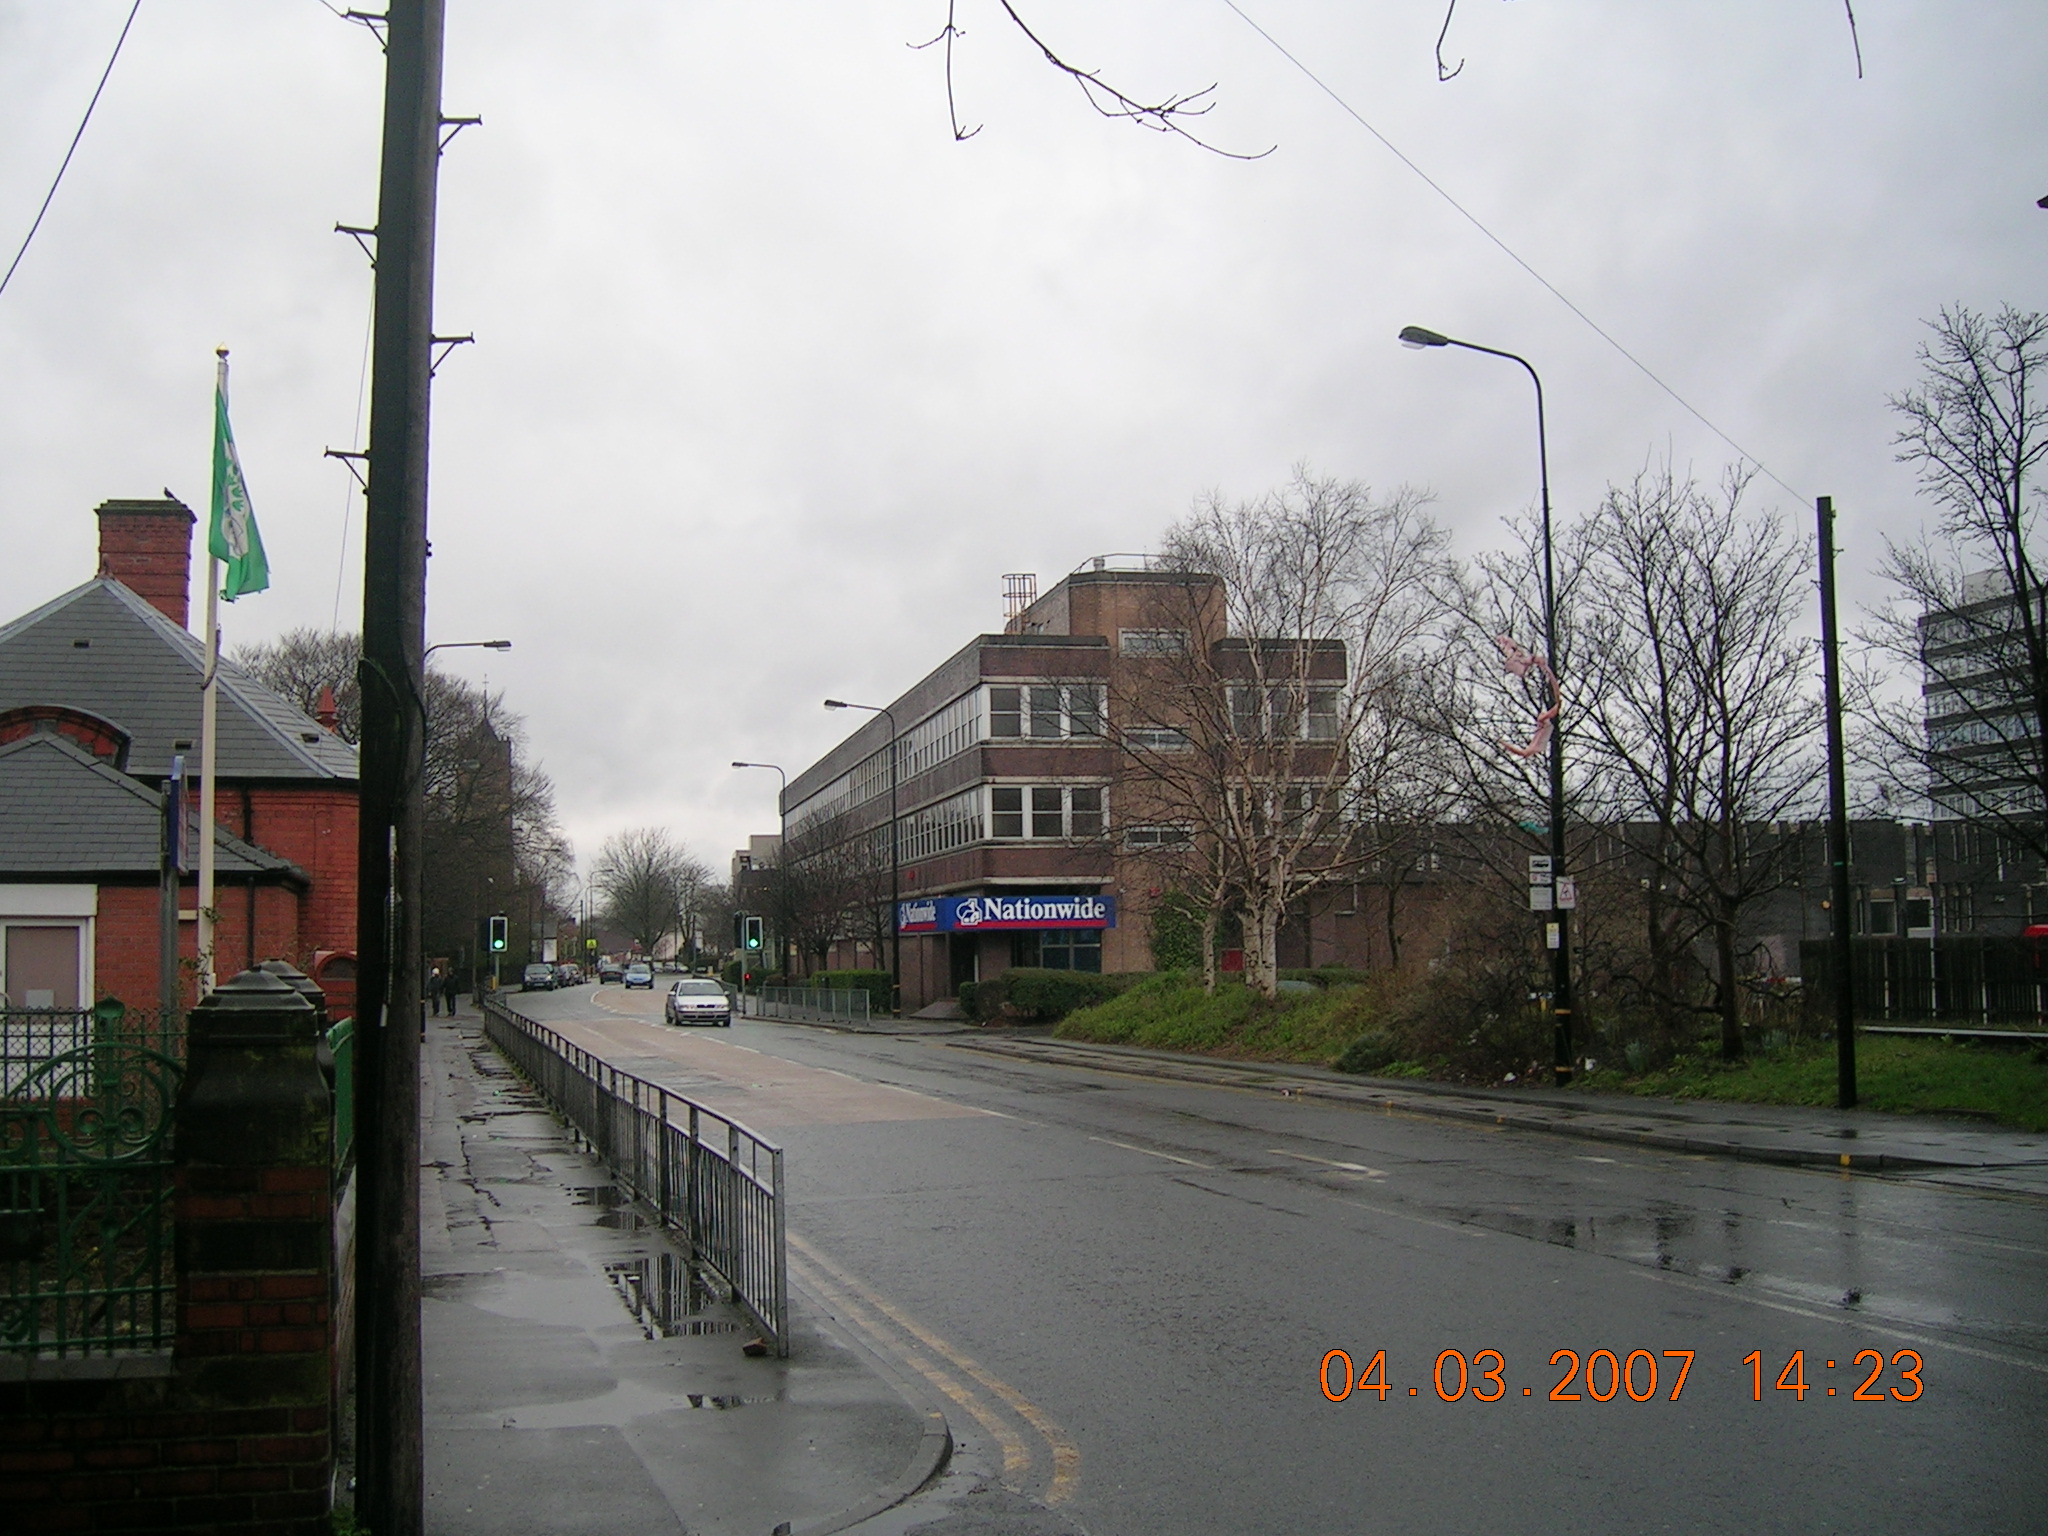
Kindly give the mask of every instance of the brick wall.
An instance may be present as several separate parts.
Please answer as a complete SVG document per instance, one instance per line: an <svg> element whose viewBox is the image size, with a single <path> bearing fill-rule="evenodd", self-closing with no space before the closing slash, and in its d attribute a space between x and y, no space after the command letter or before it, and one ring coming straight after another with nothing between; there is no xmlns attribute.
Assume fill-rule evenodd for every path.
<svg viewBox="0 0 2048 1536"><path fill-rule="evenodd" d="M358 803L354 785L311 784L301 787L224 785L216 801L218 821L232 832L296 864L312 881L300 917L297 941L291 952L277 950L305 970L312 953L321 950L354 950L356 930Z"/></svg>
<svg viewBox="0 0 2048 1536"><path fill-rule="evenodd" d="M278 978L251 972L237 977L192 1013L188 1067L175 1112L176 1333L171 1356L110 1356L32 1361L0 1354L0 1522L8 1532L134 1531L324 1536L328 1531L332 1452L330 1312L333 1242L328 1094L313 1059L314 1010Z"/></svg>
<svg viewBox="0 0 2048 1536"><path fill-rule="evenodd" d="M0 1382L0 1507L12 1532L131 1531L262 1531L324 1533L328 1530L328 1407L195 1408L185 1405L174 1377L151 1380Z"/></svg>
<svg viewBox="0 0 2048 1536"><path fill-rule="evenodd" d="M98 997L115 997L134 1009L155 1010L159 1005L159 898L156 884L142 885L100 885L95 933L94 989ZM180 954L183 961L196 959L196 924L180 923ZM191 910L197 888L189 882L180 893L181 910ZM193 984L188 978L183 1002L188 1005L195 1000Z"/></svg>

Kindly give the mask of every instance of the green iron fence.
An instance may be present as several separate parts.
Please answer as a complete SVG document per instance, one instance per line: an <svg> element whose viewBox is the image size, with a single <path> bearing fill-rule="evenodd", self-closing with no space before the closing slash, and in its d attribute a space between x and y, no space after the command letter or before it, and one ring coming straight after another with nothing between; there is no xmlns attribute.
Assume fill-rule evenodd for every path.
<svg viewBox="0 0 2048 1536"><path fill-rule="evenodd" d="M72 1356L169 1348L175 1325L171 1208L172 1169L168 1133L182 1069L182 1018L127 1013L117 1003L86 1010L0 1010L0 1280L0 1350L14 1354Z"/></svg>
<svg viewBox="0 0 2048 1536"><path fill-rule="evenodd" d="M345 1018L336 1022L327 1032L326 1039L332 1062L332 1085L334 1109L334 1165L337 1181L344 1176L353 1159L353 1039L355 1027L353 1018Z"/></svg>

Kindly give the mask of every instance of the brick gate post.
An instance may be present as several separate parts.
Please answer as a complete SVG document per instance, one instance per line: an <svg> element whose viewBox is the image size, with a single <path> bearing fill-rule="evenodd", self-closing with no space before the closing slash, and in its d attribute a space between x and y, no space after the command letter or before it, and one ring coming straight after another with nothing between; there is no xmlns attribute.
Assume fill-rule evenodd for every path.
<svg viewBox="0 0 2048 1536"><path fill-rule="evenodd" d="M288 980L252 969L235 977L195 1007L189 1016L187 1067L174 1118L177 1282L176 1378L180 1407L205 1422L202 1438L180 1448L193 1473L210 1472L210 1494L190 1483L176 1524L287 1533L326 1532L333 1449L331 1402L331 1102L316 1060L316 1009Z"/></svg>

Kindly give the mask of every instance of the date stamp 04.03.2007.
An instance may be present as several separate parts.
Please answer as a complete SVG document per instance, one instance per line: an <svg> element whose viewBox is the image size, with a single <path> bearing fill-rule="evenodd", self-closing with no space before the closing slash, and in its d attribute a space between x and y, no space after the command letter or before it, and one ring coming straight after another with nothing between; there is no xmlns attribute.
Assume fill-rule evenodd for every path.
<svg viewBox="0 0 2048 1536"><path fill-rule="evenodd" d="M1567 1403L1679 1401L1699 1353L1693 1349L1631 1350L1624 1354L1602 1347L1582 1356L1574 1349L1559 1349L1550 1356L1550 1374L1534 1385L1511 1385L1508 1359L1497 1349L1482 1349L1468 1356L1457 1348L1439 1351L1426 1383L1406 1384L1391 1378L1385 1349L1376 1350L1359 1370L1350 1353L1339 1347L1323 1354L1317 1384L1330 1403L1343 1403L1363 1395L1380 1403L1430 1394L1444 1402L1471 1400L1488 1403L1516 1397ZM1876 1349L1863 1349L1846 1362L1796 1349L1780 1367L1757 1350L1742 1358L1739 1376L1713 1372L1715 1381L1739 1381L1756 1403L1765 1402L1768 1389L1774 1401L1836 1398L1861 1403L1918 1401L1923 1392L1921 1355L1905 1348L1887 1357ZM1808 1380L1809 1363L1815 1367L1813 1382Z"/></svg>

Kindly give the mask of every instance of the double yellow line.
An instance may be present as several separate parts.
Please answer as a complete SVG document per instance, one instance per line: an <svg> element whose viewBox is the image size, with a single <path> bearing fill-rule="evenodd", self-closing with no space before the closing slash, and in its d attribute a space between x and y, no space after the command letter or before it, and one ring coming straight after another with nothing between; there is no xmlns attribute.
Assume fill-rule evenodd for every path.
<svg viewBox="0 0 2048 1536"><path fill-rule="evenodd" d="M1050 1482L1042 1496L1047 1505L1069 1501L1077 1487L1080 1457L1076 1445L1050 1416L1010 1386L793 1234L787 1236L792 1275L830 1308L833 1315L885 1359L920 1377L971 1417L1001 1449L1003 1486L1021 1494L1036 1480L1040 1445L1051 1468Z"/></svg>

